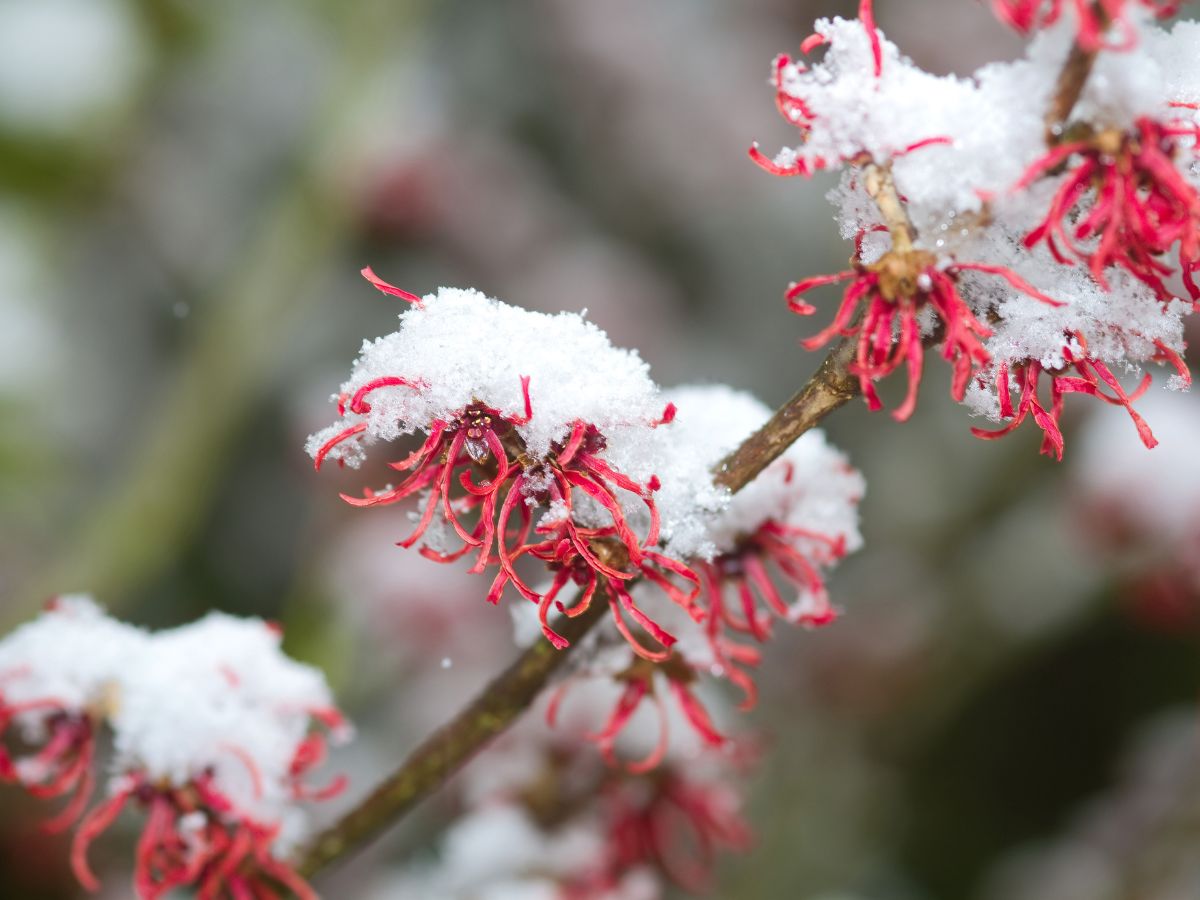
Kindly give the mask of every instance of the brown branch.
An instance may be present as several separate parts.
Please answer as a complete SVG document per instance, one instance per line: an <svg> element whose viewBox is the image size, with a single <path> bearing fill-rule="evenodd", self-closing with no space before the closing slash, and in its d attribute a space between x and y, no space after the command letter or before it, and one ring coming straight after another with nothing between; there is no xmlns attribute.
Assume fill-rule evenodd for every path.
<svg viewBox="0 0 1200 900"><path fill-rule="evenodd" d="M1047 144L1052 145L1059 143L1062 139L1071 113L1078 102L1094 65L1097 53L1083 49L1079 44L1075 42L1060 72L1051 102L1045 116L1046 136Z"/></svg>
<svg viewBox="0 0 1200 900"><path fill-rule="evenodd" d="M1097 50L1086 50L1076 40L1057 78L1055 91L1045 117L1047 145L1053 146L1063 140L1070 116L1080 98L1098 55ZM1104 7L1097 2L1093 7L1093 12L1106 26L1109 22Z"/></svg>
<svg viewBox="0 0 1200 900"><path fill-rule="evenodd" d="M859 379L848 370L855 356L856 341L852 338L843 338L828 355L810 381L773 415L770 420L726 457L716 468L713 482L735 492L747 485L797 439L831 413L859 394Z"/></svg>
<svg viewBox="0 0 1200 900"><path fill-rule="evenodd" d="M912 251L917 236L915 228L909 218L903 202L895 185L890 164L882 165L873 162L867 164L863 170L863 180L864 188L874 201L888 229L892 244L891 251L900 254L906 254Z"/></svg>
<svg viewBox="0 0 1200 900"><path fill-rule="evenodd" d="M844 337L829 354L810 381L771 417L767 423L722 461L714 470L714 483L735 492L749 483L803 434L832 412L861 393L859 379L850 372L858 342L852 337ZM905 257L913 252L917 234L894 182L890 166L869 162L863 166L863 186L876 204L891 237L892 246L889 253Z"/></svg>
<svg viewBox="0 0 1200 900"><path fill-rule="evenodd" d="M588 631L608 613L608 603L598 590L589 609L577 618L566 620L555 629L572 644L562 652L540 639L494 679L455 718L423 741L408 757L401 766L354 809L320 835L308 847L297 869L306 878L370 840L446 781L493 738L507 729L532 703Z"/></svg>
<svg viewBox="0 0 1200 900"><path fill-rule="evenodd" d="M571 643L565 650L556 650L547 641L539 640L481 691L471 703L417 747L399 767L361 803L309 843L296 868L307 878L371 840L439 787L492 739L502 733L528 708L585 635L608 614L607 598L599 590L588 610L577 618L565 620L555 629ZM828 356L807 385L719 467L713 480L733 492L740 490L802 434L858 393L858 380L847 371L853 356L853 341L843 340Z"/></svg>

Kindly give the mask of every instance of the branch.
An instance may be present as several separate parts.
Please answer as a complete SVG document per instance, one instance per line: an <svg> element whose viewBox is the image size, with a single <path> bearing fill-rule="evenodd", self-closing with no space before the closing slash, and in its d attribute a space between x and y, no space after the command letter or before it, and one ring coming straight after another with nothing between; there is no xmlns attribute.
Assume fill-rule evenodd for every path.
<svg viewBox="0 0 1200 900"><path fill-rule="evenodd" d="M423 741L396 770L361 803L311 843L296 870L306 878L358 847L362 846L441 785L492 739L502 733L531 705L551 677L567 661L569 653L608 612L608 604L598 589L590 608L578 617L555 625L556 630L572 643L561 652L541 638L495 678L455 718Z"/></svg>
<svg viewBox="0 0 1200 900"><path fill-rule="evenodd" d="M749 483L804 433L814 427L828 415L859 394L859 379L849 371L855 356L856 341L844 337L828 355L812 378L755 433L748 438L717 466L714 482L735 493Z"/></svg>
<svg viewBox="0 0 1200 900"><path fill-rule="evenodd" d="M1047 145L1053 146L1062 141L1070 115L1080 98L1098 55L1098 51L1083 49L1077 38L1057 78L1055 91L1045 117ZM1102 4L1095 4L1094 12L1106 25L1108 21Z"/></svg>
<svg viewBox="0 0 1200 900"><path fill-rule="evenodd" d="M1066 129L1066 125L1072 111L1078 102L1094 65L1097 54L1093 51L1084 50L1077 41L1073 46L1060 72L1050 106L1045 117L1047 143L1053 145L1060 142Z"/></svg>
<svg viewBox="0 0 1200 900"><path fill-rule="evenodd" d="M361 803L313 840L297 863L297 872L307 878L365 844L439 787L496 736L502 733L528 708L585 635L608 614L607 598L598 591L589 609L578 618L567 619L555 627L571 644L563 650L555 650L546 640L539 640L493 681L453 719L419 745L398 768ZM713 480L736 494L801 435L858 394L858 381L847 371L854 354L854 342L843 339L827 357L811 380L756 433L719 466Z"/></svg>

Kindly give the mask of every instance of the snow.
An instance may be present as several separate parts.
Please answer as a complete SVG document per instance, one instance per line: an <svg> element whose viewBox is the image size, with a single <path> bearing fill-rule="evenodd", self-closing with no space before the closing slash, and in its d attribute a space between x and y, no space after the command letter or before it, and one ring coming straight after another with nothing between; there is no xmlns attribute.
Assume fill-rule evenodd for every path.
<svg viewBox="0 0 1200 900"><path fill-rule="evenodd" d="M21 627L0 642L0 698L8 704L51 698L65 709L104 719L112 727L115 751L113 789L128 775L147 776L152 783L181 787L209 771L219 792L233 804L237 815L263 825L282 825L278 847L287 847L304 836L303 822L296 805L293 759L315 720L332 710L332 696L320 672L290 659L281 652L279 631L263 621L213 613L192 624L154 634L112 620L87 596L62 596L36 620ZM17 717L26 726L46 713L34 710ZM335 741L350 737L348 728L334 733Z"/></svg>
<svg viewBox="0 0 1200 900"><path fill-rule="evenodd" d="M830 445L821 429L809 430L749 485L731 498L727 508L711 519L705 536L719 554L733 550L740 538L753 533L767 520L845 539L848 553L861 547L862 539L858 527L858 504L865 491L865 482L840 451ZM727 454L768 420L772 411L750 394L722 386L686 386L669 391L666 397L678 407L672 438L702 460L702 469L710 472ZM666 481L659 500L665 508L675 493L693 489L685 483L669 493Z"/></svg>
<svg viewBox="0 0 1200 900"><path fill-rule="evenodd" d="M846 167L840 186L830 193L844 238L850 238L879 224L879 212L861 184L857 168L866 158L891 167L895 183L918 234L917 246L935 252L944 266L956 261L1006 266L1064 305L1056 308L1029 298L993 275L962 274L963 294L977 316L996 332L985 344L994 362L970 387L965 402L973 412L998 419L999 406L993 387L996 368L1035 359L1051 369L1065 364L1064 348L1080 349L1073 335L1082 334L1091 356L1119 372L1137 374L1163 347L1183 353L1183 319L1192 309L1182 300L1162 303L1143 284L1115 269L1108 270L1109 291L1096 284L1083 265L1068 266L1055 261L1042 245L1028 251L1020 242L1042 219L1070 170L1047 175L1028 187L1016 188L1026 170L1046 154L1044 117L1078 23L1066 15L1058 24L1035 35L1021 60L986 65L967 78L924 73L884 39L882 76L876 76L868 37L860 21L837 18L818 21L816 29L828 42L812 59L785 66L781 83L786 94L803 101L813 116L800 123L804 143L775 157L780 166L797 160ZM1180 22L1168 29L1154 27L1145 10L1135 9L1128 16L1141 35L1132 51L1100 53L1070 120L1073 125L1089 124L1095 131L1132 129L1139 118L1195 120L1196 114L1170 104L1200 100L1200 23ZM1191 139L1183 137L1175 162L1180 172L1200 185ZM864 244L863 263L875 261L889 246L886 234L869 233ZM938 138L950 139L905 153L916 142ZM1170 378L1167 387L1183 388L1180 378Z"/></svg>
<svg viewBox="0 0 1200 900"><path fill-rule="evenodd" d="M591 423L607 436L623 425L647 426L661 416L664 407L645 365L636 352L615 348L601 329L578 314L565 312L555 315L529 311L491 299L473 289L441 288L401 314L398 331L364 344L350 379L340 389L347 396L379 377L398 376L419 387L385 387L369 394L370 411L362 416L349 411L337 423L309 438L307 449L313 457L328 439L350 425L366 422L361 444L345 442L330 457L358 466L368 445L429 429L437 421L450 421L469 405L479 402L514 420L524 416L521 377L529 377L533 416L529 423L516 425L532 458L545 458L553 443L566 440L575 421Z"/></svg>

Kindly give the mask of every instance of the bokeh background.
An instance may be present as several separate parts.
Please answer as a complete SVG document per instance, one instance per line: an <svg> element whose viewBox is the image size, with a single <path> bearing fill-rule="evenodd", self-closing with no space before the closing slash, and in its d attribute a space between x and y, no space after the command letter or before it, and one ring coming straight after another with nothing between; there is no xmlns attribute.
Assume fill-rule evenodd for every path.
<svg viewBox="0 0 1200 900"><path fill-rule="evenodd" d="M722 380L780 404L820 361L796 345L814 324L788 315L781 294L791 278L843 268L847 254L823 197L832 180L773 180L745 158L751 140L772 150L795 136L776 114L766 76L774 53L794 50L817 15L854 12L847 0L424 0L0 0L0 626L7 631L57 591L90 590L119 615L152 627L183 623L212 608L281 620L291 653L326 668L361 735L339 760L360 792L514 654L507 614L483 604L480 583L391 547L406 525L395 510L354 512L336 499L353 479L311 470L302 437L331 417L328 401L363 339L390 331L398 308L357 277L363 264L418 294L442 284L470 286L533 309L586 309L618 344L639 347L661 384ZM830 585L846 616L822 632L781 634L769 651L760 706L743 725L761 731L770 751L747 787L756 848L724 865L716 897L842 900L1180 900L1200 896L1200 741L1196 727L1200 493L1186 478L1197 408L1186 396L1162 399L1149 421L1172 439L1146 455L1121 412L1068 401L1067 463L1039 458L1036 432L984 444L932 365L916 417L904 426L855 404L828 421L828 430L868 477L863 551L841 568ZM879 2L879 25L926 69L961 73L1021 51L980 1ZM0 792L0 896L36 900L78 895L66 865L67 841L37 833L41 809L10 789ZM320 885L329 896L354 900L381 874L427 852L456 808L448 793ZM94 850L114 897L126 897L128 848L110 836Z"/></svg>

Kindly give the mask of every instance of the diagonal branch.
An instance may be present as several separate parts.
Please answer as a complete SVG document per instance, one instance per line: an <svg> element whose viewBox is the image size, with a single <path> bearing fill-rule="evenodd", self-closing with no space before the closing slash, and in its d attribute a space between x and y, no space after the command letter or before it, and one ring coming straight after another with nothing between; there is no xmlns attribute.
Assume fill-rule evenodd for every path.
<svg viewBox="0 0 1200 900"><path fill-rule="evenodd" d="M605 596L596 596L588 611L555 627L571 644L559 651L540 639L481 691L471 703L414 749L405 761L362 802L311 842L298 861L297 870L307 878L367 843L439 787L485 745L508 728L530 706L580 641L609 612ZM854 355L854 341L843 339L831 352L808 383L759 430L718 466L713 481L735 493L744 487L806 431L858 394L858 379L848 371Z"/></svg>

